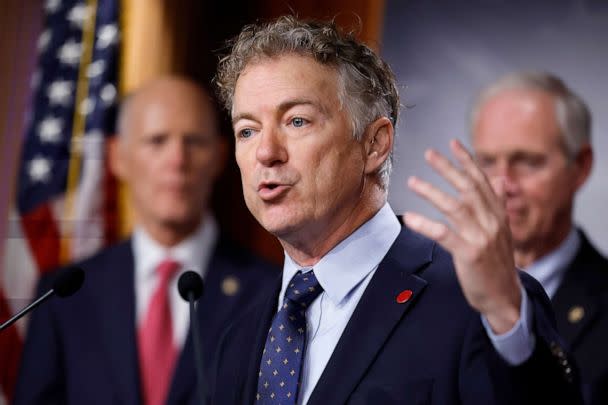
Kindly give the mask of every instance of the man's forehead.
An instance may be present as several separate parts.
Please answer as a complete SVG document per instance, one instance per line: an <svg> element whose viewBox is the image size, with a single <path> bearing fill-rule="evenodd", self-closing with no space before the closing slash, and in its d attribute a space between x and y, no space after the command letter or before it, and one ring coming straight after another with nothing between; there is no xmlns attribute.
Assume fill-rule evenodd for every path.
<svg viewBox="0 0 608 405"><path fill-rule="evenodd" d="M328 103L333 102L338 92L338 83L335 70L317 62L313 58L296 55L288 55L280 58L271 58L248 65L240 76L235 87L231 114L234 121L239 119L240 115L252 108L267 108L275 110L286 110L295 106L309 106L325 112L328 108Z"/></svg>

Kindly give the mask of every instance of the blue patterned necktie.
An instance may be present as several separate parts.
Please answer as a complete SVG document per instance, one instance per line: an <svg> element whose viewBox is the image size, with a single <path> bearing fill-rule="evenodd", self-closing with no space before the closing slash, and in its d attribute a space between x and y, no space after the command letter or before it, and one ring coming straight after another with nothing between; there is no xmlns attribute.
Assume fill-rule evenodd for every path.
<svg viewBox="0 0 608 405"><path fill-rule="evenodd" d="M306 341L306 309L323 290L312 271L305 273L298 272L291 280L286 290L283 305L274 318L267 337L261 361L258 380L257 403L287 405L296 403L300 386L300 377Z"/></svg>

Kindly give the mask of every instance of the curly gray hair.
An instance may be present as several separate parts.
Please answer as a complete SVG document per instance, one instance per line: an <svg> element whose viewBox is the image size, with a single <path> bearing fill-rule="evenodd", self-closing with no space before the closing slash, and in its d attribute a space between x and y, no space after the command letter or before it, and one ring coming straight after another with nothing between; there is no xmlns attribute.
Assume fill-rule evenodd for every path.
<svg viewBox="0 0 608 405"><path fill-rule="evenodd" d="M399 111L399 96L394 75L388 64L367 46L355 39L353 33L346 33L339 29L334 22L310 21L300 20L293 16L283 16L270 23L246 25L239 35L229 42L229 53L220 59L217 74L214 80L220 100L226 109L231 112L236 83L240 75L249 64L268 58L274 58L289 54L293 54L310 57L318 63L335 68L339 75L339 97L341 104L349 114L354 138L360 141L367 126L380 117L388 117L396 127ZM378 173L382 187L387 190L392 164L392 150L389 158L385 161Z"/></svg>

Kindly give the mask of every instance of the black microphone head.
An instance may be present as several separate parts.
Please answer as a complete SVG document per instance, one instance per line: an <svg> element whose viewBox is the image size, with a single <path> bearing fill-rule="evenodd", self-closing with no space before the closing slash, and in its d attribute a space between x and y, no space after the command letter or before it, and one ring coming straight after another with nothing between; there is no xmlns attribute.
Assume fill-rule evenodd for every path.
<svg viewBox="0 0 608 405"><path fill-rule="evenodd" d="M56 294L60 297L66 297L71 295L78 291L82 285L85 277L84 272L81 268L75 267L68 267L68 268L60 272L55 279L53 283L53 289Z"/></svg>
<svg viewBox="0 0 608 405"><path fill-rule="evenodd" d="M189 296L191 292L193 295L193 299L195 300L199 299L202 295L204 287L203 282L201 276L197 273L193 271L186 271L179 277L178 282L178 290L180 295L184 300L189 301Z"/></svg>

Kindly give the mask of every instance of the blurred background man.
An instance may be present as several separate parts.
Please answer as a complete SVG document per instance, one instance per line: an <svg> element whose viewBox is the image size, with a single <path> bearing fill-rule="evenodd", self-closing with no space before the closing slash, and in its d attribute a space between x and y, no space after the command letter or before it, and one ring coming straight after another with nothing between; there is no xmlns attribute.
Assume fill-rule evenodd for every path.
<svg viewBox="0 0 608 405"><path fill-rule="evenodd" d="M502 77L482 90L472 110L470 120L473 147L480 165L489 176L504 178L507 211L514 242L514 253L516 264L540 281L553 303L559 331L568 342L581 370L588 397L595 398L593 403L600 403L601 379L605 382L608 375L608 353L605 349L605 343L608 339L608 261L594 248L582 230L573 225L573 208L575 196L585 183L592 169L593 155L590 137L591 117L585 102L568 88L559 78L547 73L516 73Z"/></svg>
<svg viewBox="0 0 608 405"><path fill-rule="evenodd" d="M203 89L183 78L165 77L147 84L123 102L118 120L118 134L110 149L110 163L113 173L128 186L131 205L135 212L136 226L131 238L79 263L87 271L84 288L69 301L51 301L34 313L27 335L14 404L107 404L119 402L132 404L197 403L193 347L188 334L189 322L188 304L180 298L176 286L179 273L193 269L205 278L206 288L198 307L203 331L203 363L208 369L221 330L252 298L258 288L274 274L271 267L221 238L215 221L209 210L209 199L213 184L222 169L226 153L224 142L220 136L212 101ZM49 277L43 277L39 290L49 289Z"/></svg>

